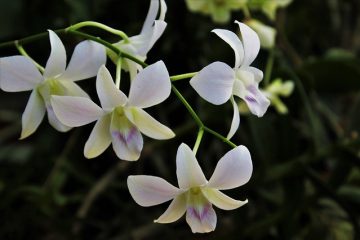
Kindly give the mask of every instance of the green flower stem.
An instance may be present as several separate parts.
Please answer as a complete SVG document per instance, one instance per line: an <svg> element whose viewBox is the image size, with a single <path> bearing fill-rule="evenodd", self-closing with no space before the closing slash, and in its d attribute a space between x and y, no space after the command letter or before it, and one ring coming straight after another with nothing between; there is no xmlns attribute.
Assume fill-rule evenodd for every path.
<svg viewBox="0 0 360 240"><path fill-rule="evenodd" d="M176 88L173 84L172 86L172 90L179 99L187 109L199 127L204 127L204 125L200 118L198 116L195 112L191 106L178 90Z"/></svg>
<svg viewBox="0 0 360 240"><path fill-rule="evenodd" d="M220 134L217 132L205 126L204 125L204 130L209 133L213 135L224 142L231 146L233 148L237 147L237 145L232 142L225 137Z"/></svg>
<svg viewBox="0 0 360 240"><path fill-rule="evenodd" d="M197 151L199 147L203 136L204 130L204 128L203 127L199 127L199 131L198 132L196 141L194 145L193 150L193 151L196 156Z"/></svg>
<svg viewBox="0 0 360 240"><path fill-rule="evenodd" d="M172 90L187 109L199 127L200 128L201 128L205 131L213 135L224 142L231 146L233 148L237 147L238 146L220 134L213 130L205 126L204 124L199 117L192 108L191 106L178 90L176 89L174 85L172 85Z"/></svg>
<svg viewBox="0 0 360 240"><path fill-rule="evenodd" d="M267 60L265 72L264 81L265 86L266 86L270 83L272 71L274 63L275 48L274 47L270 49L269 55Z"/></svg>
<svg viewBox="0 0 360 240"><path fill-rule="evenodd" d="M120 36L125 42L129 42L130 41L128 36L122 31L115 29L101 23L100 23L93 21L84 21L71 26L67 28L66 27L66 31L77 30L84 27L92 27L99 28L106 31L118 36Z"/></svg>
<svg viewBox="0 0 360 240"><path fill-rule="evenodd" d="M120 89L121 72L122 61L122 57L120 56L119 56L116 64L116 77L115 84L118 89Z"/></svg>
<svg viewBox="0 0 360 240"><path fill-rule="evenodd" d="M149 66L146 63L127 53L123 52L119 49L110 43L98 37L96 37L92 35L75 30L69 30L65 32L67 33L85 38L99 43L111 50L118 55L121 55L121 57L126 58L132 61L137 63L143 67Z"/></svg>
<svg viewBox="0 0 360 240"><path fill-rule="evenodd" d="M33 42L41 39L45 37L48 37L48 32L45 32L37 34L27 37L18 40L12 41L8 41L0 44L0 49L3 48L9 47L16 46L16 42L20 45L25 45L25 44ZM65 29L60 29L53 31L58 34L62 34L65 33Z"/></svg>
<svg viewBox="0 0 360 240"><path fill-rule="evenodd" d="M245 4L242 9L246 19L251 19L251 14L249 9L247 5Z"/></svg>
<svg viewBox="0 0 360 240"><path fill-rule="evenodd" d="M199 72L190 72L192 73L188 73L177 75L171 76L170 78L172 82L185 79L190 78L191 78L197 74Z"/></svg>
<svg viewBox="0 0 360 240"><path fill-rule="evenodd" d="M28 58L34 63L41 73L43 73L45 71L44 67L43 67L39 64L32 58L28 55L24 48L17 42L19 41L15 41L15 45L20 54Z"/></svg>

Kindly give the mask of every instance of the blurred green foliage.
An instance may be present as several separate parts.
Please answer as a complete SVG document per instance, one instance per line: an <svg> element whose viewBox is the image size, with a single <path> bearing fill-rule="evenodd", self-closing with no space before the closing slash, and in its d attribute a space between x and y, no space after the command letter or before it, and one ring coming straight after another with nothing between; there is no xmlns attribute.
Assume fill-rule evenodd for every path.
<svg viewBox="0 0 360 240"><path fill-rule="evenodd" d="M167 207L142 208L131 199L126 186L127 175L143 174L160 176L175 184L175 152L181 142L194 144L196 127L186 110L173 95L162 105L151 109L152 115L173 128L178 136L174 139L162 142L145 139L145 147L140 161L130 163L118 160L110 149L96 159L88 160L83 157L82 150L92 126L74 129L67 134L57 133L45 120L37 132L26 140L19 141L21 118L29 93L0 93L0 239L42 239L46 240L75 239L301 239L333 239L338 240L359 239L360 193L360 141L359 137L360 123L360 3L356 0L295 1L286 9L279 10L275 26L279 32L272 78L291 79L295 81L295 93L284 101L289 109L289 115L280 115L272 109L262 118L242 115L240 128L233 141L248 146L253 158L254 174L248 185L228 192L234 198L250 200L247 205L235 211L228 212L217 209L218 225L214 233L203 235L193 235L183 219L173 224L162 225L152 223ZM148 9L148 1L83 0L48 1L0 0L0 42L17 39L50 29L62 28L82 20L94 20L122 30L131 35L139 32ZM233 51L210 32L213 28L219 27L235 30L235 24L217 25L208 17L191 13L187 10L185 2L168 0L167 30L149 54L148 63L163 59L172 75L199 70L207 64L216 60L233 63ZM227 133L231 120L231 105L213 106L200 99L185 80L176 84L207 124L222 133ZM206 134L198 152L198 160L209 178L218 160L228 150L228 146ZM25 46L31 56L43 64L49 53L48 38ZM260 69L265 69L268 52L263 50L254 64ZM0 57L17 54L16 48L0 49ZM80 83L94 96L94 80ZM62 36L70 48L80 40L73 37ZM242 20L244 16L241 12L233 12L232 19ZM105 33L104 38L113 42L118 41Z"/></svg>

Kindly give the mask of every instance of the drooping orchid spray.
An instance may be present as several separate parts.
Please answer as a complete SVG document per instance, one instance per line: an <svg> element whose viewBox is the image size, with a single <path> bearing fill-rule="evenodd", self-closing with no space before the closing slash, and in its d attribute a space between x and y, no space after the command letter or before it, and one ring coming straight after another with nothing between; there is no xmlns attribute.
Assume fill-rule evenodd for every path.
<svg viewBox="0 0 360 240"><path fill-rule="evenodd" d="M248 182L253 170L250 152L245 146L233 143L230 139L236 134L240 121L238 106L234 99L234 95L244 100L252 113L260 117L264 115L270 103L267 97L275 100L280 91L272 91L272 95L266 94L259 90L259 84L263 77L262 71L254 67L250 66L258 54L260 47L259 37L253 30L243 23L236 21L240 31L239 35L225 29L216 29L212 31L231 46L235 55L235 66L231 67L224 63L217 61L205 67L199 72L170 76L165 63L160 60L150 64L145 63L147 54L166 29L165 15L167 8L164 0L151 0L149 10L140 35L129 37L123 32L95 22L82 22L56 31L49 31L51 53L44 69L26 53L21 45L27 41L21 40L2 44L0 47L16 45L22 56L0 57L0 88L5 91L14 92L33 90L22 117L22 127L21 138L25 138L35 132L47 111L50 124L56 129L63 132L91 123L96 122L84 148L85 158L97 158L111 145L117 157L122 160L135 161L140 159L143 146L143 134L153 139L164 140L176 137L174 131L156 120L158 116L153 117L144 110L160 104L167 99L172 92L186 108L199 129L193 149L183 142L179 147L176 156L176 173L179 187L175 187L162 178L145 175L130 175L127 180L127 186L135 202L142 206L152 206L171 200L170 207L154 222L163 223L174 222L186 214L186 220L193 232L203 233L215 230L217 219L213 206L226 210L236 209L247 203L248 200L241 201L230 198L220 191L236 188ZM230 100L233 106L233 121L226 137L208 127L176 87L174 81L190 79L190 84L201 97L213 104L220 105ZM204 133L208 133L226 144L231 148L218 162L211 178L207 180L196 157ZM66 50L59 37L66 34L87 39L78 44L69 63L66 68ZM78 30L87 26L91 26L114 34L123 38L115 44ZM95 103L74 81L96 77L94 85L100 104ZM127 96L121 88L120 80L122 70L130 74L130 87ZM110 57L117 71L113 75L106 65L106 56Z"/></svg>

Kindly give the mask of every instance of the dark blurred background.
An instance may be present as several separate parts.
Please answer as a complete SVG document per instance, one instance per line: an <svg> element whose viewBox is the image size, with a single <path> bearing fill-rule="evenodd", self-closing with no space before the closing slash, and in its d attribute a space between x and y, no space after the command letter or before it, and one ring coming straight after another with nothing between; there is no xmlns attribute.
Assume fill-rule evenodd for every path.
<svg viewBox="0 0 360 240"><path fill-rule="evenodd" d="M276 22L272 24L278 31L274 65L271 80L278 77L295 81L295 90L291 96L283 100L289 110L288 115L280 115L271 107L263 118L241 116L241 125L232 142L247 146L252 154L254 172L249 184L225 193L237 199L250 199L248 204L234 211L217 210L218 222L215 232L208 234L192 234L184 218L172 224L161 225L152 222L167 208L168 204L147 208L140 207L130 197L126 184L127 175L143 174L160 176L176 185L175 158L177 148L182 141L191 146L195 143L197 127L186 110L173 94L162 104L148 110L153 116L174 129L178 137L168 141L157 141L145 137L145 145L140 161L128 162L117 159L111 148L98 158L89 160L83 157L83 147L94 124L72 130L67 134L56 132L45 120L36 133L24 140L18 140L21 129L21 116L30 93L14 93L0 92L0 239L34 239L51 240L74 239L306 239L332 239L336 240L359 239L360 165L359 137L360 123L360 2L356 0L295 0L288 8L279 10ZM42 0L0 0L0 42L17 39L52 29L59 29L84 20L98 21L124 31L130 36L139 33L147 12L149 1L81 0L48 1ZM233 51L210 31L215 28L225 28L236 31L234 20L244 20L242 11L232 13L232 21L224 25L214 24L208 16L190 12L182 0L167 0L168 8L166 19L168 26L164 34L148 55L148 64L163 59L171 75L197 71L217 59L233 65ZM226 135L231 122L232 110L230 103L216 107L201 99L190 86L187 79L174 83L196 110L207 125ZM230 148L206 132L197 157L207 177L210 177L217 162ZM49 55L48 37L23 46L33 58L44 65ZM72 36L61 35L70 58L73 47L82 39ZM253 65L264 71L269 51L262 50ZM97 101L93 78L80 83ZM91 29L83 29L112 42L119 41L111 35ZM18 54L15 47L0 49L0 57ZM266 20L263 15L253 12L253 16ZM114 68L109 60L109 67Z"/></svg>

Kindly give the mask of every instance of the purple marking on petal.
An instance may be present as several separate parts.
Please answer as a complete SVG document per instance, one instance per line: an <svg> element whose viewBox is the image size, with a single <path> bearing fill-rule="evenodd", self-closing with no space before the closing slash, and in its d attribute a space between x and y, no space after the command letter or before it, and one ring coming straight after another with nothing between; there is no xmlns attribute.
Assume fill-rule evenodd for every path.
<svg viewBox="0 0 360 240"><path fill-rule="evenodd" d="M244 98L249 102L254 103L257 103L257 101L254 97L248 95Z"/></svg>
<svg viewBox="0 0 360 240"><path fill-rule="evenodd" d="M136 127L132 127L128 133L126 140L127 142L132 140L136 135L137 131Z"/></svg>
<svg viewBox="0 0 360 240"><path fill-rule="evenodd" d="M129 132L127 133L128 134L117 131L112 131L112 133L113 137L117 138L119 140L124 144L127 145L129 141L131 141L133 138L136 132L136 128L132 127L134 128L131 128Z"/></svg>
<svg viewBox="0 0 360 240"><path fill-rule="evenodd" d="M195 208L191 206L192 207L188 207L187 211L189 211L190 215L191 215L196 218L201 222L203 222L207 215L208 215L211 208L211 204L207 204L204 206L199 208Z"/></svg>
<svg viewBox="0 0 360 240"><path fill-rule="evenodd" d="M247 88L248 91L253 94L256 95L257 91L257 87L253 85L249 85Z"/></svg>

